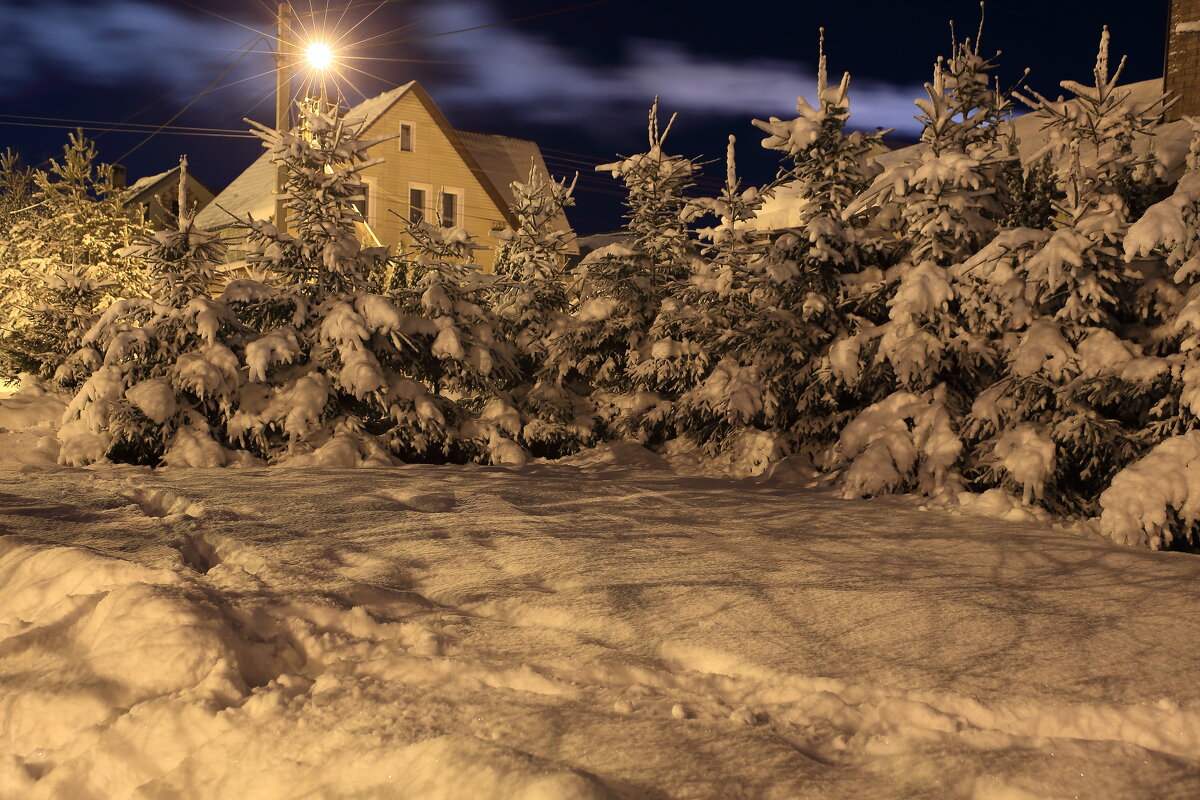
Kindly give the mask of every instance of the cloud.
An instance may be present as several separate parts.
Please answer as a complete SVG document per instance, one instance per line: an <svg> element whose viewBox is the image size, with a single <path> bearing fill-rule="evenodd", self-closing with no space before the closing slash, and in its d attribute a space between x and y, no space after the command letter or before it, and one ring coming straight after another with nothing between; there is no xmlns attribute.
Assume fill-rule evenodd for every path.
<svg viewBox="0 0 1200 800"><path fill-rule="evenodd" d="M202 85L221 73L218 64L226 55L245 46L252 32L215 18L197 18L177 9L135 0L84 3L71 0L39 0L33 3L16 0L0 0L0 89L0 96L18 94L35 86L51 74L57 81L66 76L76 85L113 87L130 84L172 87L188 82ZM255 73L245 64L240 70L242 78ZM231 73L229 82L240 76Z"/></svg>
<svg viewBox="0 0 1200 800"><path fill-rule="evenodd" d="M797 93L815 94L816 77L811 68L798 62L767 58L733 60L692 52L682 44L639 38L626 39L616 64L592 64L557 42L509 25L426 40L425 51L458 65L453 77L437 87L438 103L512 108L537 121L586 124L602 115L608 121L616 114L628 115L636 109L644 110L657 94L665 110L704 116L785 117L795 112ZM852 80L851 119L856 128L886 127L909 133L919 131L912 100L922 93L919 86L901 87L878 81ZM437 0L422 7L424 31L439 32L495 22L500 18L487 0Z"/></svg>
<svg viewBox="0 0 1200 800"><path fill-rule="evenodd" d="M795 112L796 94L815 94L815 77L810 66L799 62L772 58L732 59L695 51L680 43L637 38L635 28L607 33L614 50L607 63L599 63L582 50L519 25L507 25L402 44L405 54L449 63L449 68L429 67L427 76L439 103L455 109L519 115L526 120L578 127L631 127L639 125L653 96L661 96L664 110L696 118L789 116ZM228 56L246 44L252 33L241 25L152 0L0 0L0 97L18 95L45 85L48 80L67 80L76 85L106 87L125 86L200 89L229 63ZM879 81L855 80L851 90L852 125L862 128L893 127L903 132L917 131L912 101L921 88L895 86ZM501 21L495 0L426 0L387 7L418 24L412 33L437 33ZM215 93L203 102L233 109L248 108L273 86L266 76ZM233 83L272 68L268 57L252 54L222 82ZM244 21L245 7L227 12Z"/></svg>

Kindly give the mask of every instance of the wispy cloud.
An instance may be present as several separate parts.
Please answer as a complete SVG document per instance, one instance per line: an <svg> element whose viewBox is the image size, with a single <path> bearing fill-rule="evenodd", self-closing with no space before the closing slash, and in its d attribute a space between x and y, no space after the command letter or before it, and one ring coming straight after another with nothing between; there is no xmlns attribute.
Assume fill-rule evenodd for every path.
<svg viewBox="0 0 1200 800"><path fill-rule="evenodd" d="M436 56L459 65L454 78L438 88L439 103L504 106L541 121L589 123L601 115L609 119L616 113L628 114L635 108L644 109L657 94L666 109L706 116L744 115L748 117L785 116L794 112L797 94L815 94L816 75L810 66L789 60L764 58L733 60L696 53L679 43L630 38L616 43L621 58L611 66L589 63L562 44L515 27L502 26L428 40L424 46ZM861 128L887 127L907 132L918 130L912 102L921 87L901 87L877 81L858 80L851 83L852 124ZM422 7L423 29L434 32L496 22L500 17L488 0L435 0Z"/></svg>
<svg viewBox="0 0 1200 800"><path fill-rule="evenodd" d="M188 81L202 81L220 74L213 67L231 52L245 45L253 33L242 27L213 18L199 18L177 9L135 0L115 0L108 2L78 2L74 0L38 0L34 2L0 0L0 96L18 94L40 84L48 75L69 77L76 85L114 87L130 84L172 87ZM241 70L242 78L251 73L248 68Z"/></svg>
<svg viewBox="0 0 1200 800"><path fill-rule="evenodd" d="M406 56L447 63L450 69L427 66L438 102L452 109L490 110L531 120L580 127L638 125L652 97L661 96L664 109L698 118L787 116L795 111L796 94L813 95L816 79L809 64L778 58L733 59L697 52L683 44L636 37L636 28L610 34L615 56L601 65L563 40L533 33L521 25L489 28L402 45ZM194 92L219 74L221 60L245 44L253 34L241 25L150 0L0 0L0 97L15 96L66 75L76 85L186 87ZM859 128L892 127L905 132L915 131L912 101L920 89L861 79L851 85L852 124ZM493 23L503 18L494 0L416 0L388 7L415 22L410 34L437 33ZM217 92L212 100L230 108L248 107L272 88L269 76ZM269 57L252 56L224 81L229 84L272 68Z"/></svg>

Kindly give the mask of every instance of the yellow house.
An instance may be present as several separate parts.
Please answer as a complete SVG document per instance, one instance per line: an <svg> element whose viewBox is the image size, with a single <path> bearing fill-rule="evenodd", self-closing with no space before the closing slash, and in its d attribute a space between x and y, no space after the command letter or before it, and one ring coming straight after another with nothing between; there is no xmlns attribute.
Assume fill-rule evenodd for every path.
<svg viewBox="0 0 1200 800"><path fill-rule="evenodd" d="M486 271L492 268L498 233L516 223L508 207L512 199L511 182L527 180L531 164L544 175L549 175L536 142L501 136L455 131L420 84L414 81L360 103L345 114L348 121L364 121L363 138L393 137L368 150L369 157L383 161L360 171L368 190L364 216L381 243L403 249L403 222L396 214L409 218L420 215L426 219L465 228L485 249L478 252L476 260ZM275 171L268 154L264 153L204 208L195 221L199 227L219 231L232 243L243 231L247 213L258 219L272 219L274 211ZM229 260L238 261L245 255L233 245ZM555 225L562 231L570 228L561 214Z"/></svg>

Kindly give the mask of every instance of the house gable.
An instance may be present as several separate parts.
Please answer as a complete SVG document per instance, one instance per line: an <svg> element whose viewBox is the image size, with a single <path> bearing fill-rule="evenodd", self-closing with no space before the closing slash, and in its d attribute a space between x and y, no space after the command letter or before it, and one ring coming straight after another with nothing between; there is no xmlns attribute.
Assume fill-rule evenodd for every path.
<svg viewBox="0 0 1200 800"><path fill-rule="evenodd" d="M507 183L502 180L498 186L497 175L484 168L465 140L465 135L453 128L424 88L417 81L408 83L408 91L394 99L369 122L363 135L368 138L375 136L393 136L398 134L401 122L418 123L424 120L403 116L406 109L421 109L415 116L428 118L425 125L419 125L415 135L421 139L421 128L441 136L472 174L476 183L487 195L506 223L516 225L508 207ZM407 157L415 155L421 151L418 145L412 152L402 152L398 141L392 143L392 151L384 156L390 160L397 154ZM438 155L446 155L438 149ZM436 127L430 129L429 123Z"/></svg>
<svg viewBox="0 0 1200 800"><path fill-rule="evenodd" d="M180 168L177 166L162 173L141 178L126 189L121 202L128 207L139 205L144 205L150 224L157 229L173 225L173 217L177 210L178 187ZM189 206L196 209L204 209L214 198L212 191L189 171L186 177Z"/></svg>
<svg viewBox="0 0 1200 800"><path fill-rule="evenodd" d="M410 188L425 190L425 211L432 220L437 218L437 202L443 191L460 197L460 225L487 247L495 248L495 229L514 224L507 202L496 185L496 180L481 166L457 131L452 128L422 87L414 83L410 90L395 98L377 114L364 131L364 138L392 137L372 147L367 155L383 161L361 171L372 186L372 208L369 212L375 232L382 241L395 244L402 242L404 223L400 216L409 217ZM412 125L412 151L403 151L398 136L401 124ZM491 266L492 250L478 253L481 266Z"/></svg>
<svg viewBox="0 0 1200 800"><path fill-rule="evenodd" d="M498 230L517 223L508 206L511 199L510 181L526 179L531 158L539 170L546 171L536 142L455 131L422 86L414 81L358 104L345 115L348 122L364 122L363 138L387 138L368 150L369 157L383 161L361 170L370 192L368 215L373 231L383 243L404 246L404 223L398 215L409 217L410 188L425 189L425 210L432 220L437 218L437 205L442 192L458 199L459 223L486 248L477 254L480 265L489 269L493 262ZM274 212L274 167L267 152L262 154L197 217L197 224L206 229L243 228L247 216L268 220ZM412 150L401 150L400 124L411 125ZM559 226L568 229L564 216Z"/></svg>

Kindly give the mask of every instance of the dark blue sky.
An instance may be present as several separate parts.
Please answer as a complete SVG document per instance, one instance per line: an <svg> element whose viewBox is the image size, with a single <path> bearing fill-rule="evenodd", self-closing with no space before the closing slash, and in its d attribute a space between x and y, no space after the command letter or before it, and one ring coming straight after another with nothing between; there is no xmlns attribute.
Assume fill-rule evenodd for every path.
<svg viewBox="0 0 1200 800"><path fill-rule="evenodd" d="M713 3L683 0L618 0L551 16L445 36L432 35L578 5L584 0L392 0L388 3L330 0L328 24L349 33L353 88L345 89L352 101L414 78L423 82L455 126L534 139L542 145L553 173L586 170L574 219L583 233L615 226L619 215L611 181L586 167L639 148L650 98L660 93L664 111L681 114L672 139L676 151L690 155L722 155L727 133L739 135L739 159L748 180L761 183L773 174L774 154L762 151L750 118L793 113L796 93L812 96L818 27L825 26L831 72L852 72L852 122L864 128L895 127L899 136L913 134L912 104L936 57L949 49L948 20L957 20L960 36L974 34L980 12L976 1ZM260 41L222 78L239 51L273 26L273 4L262 0L0 0L0 114L154 124L165 122L211 83L215 90L195 101L173 124L242 130L242 116L273 120L270 44ZM987 10L984 50L1002 50L1000 78L1010 84L1029 66L1033 88L1056 94L1058 80L1089 78L1101 25L1111 26L1115 54L1129 54L1128 81L1161 75L1167 0L1022 3L992 1ZM145 134L96 133L103 158L125 162L132 178L168 168L186 151L199 178L220 189L259 152L256 140L160 134L128 154ZM59 151L67 130L2 124L0 147L11 146L36 163ZM320 27L327 0L311 0L319 12L305 17L311 27ZM4 123L55 124L0 116ZM307 16L310 0L292 3ZM713 184L724 170L712 165Z"/></svg>

